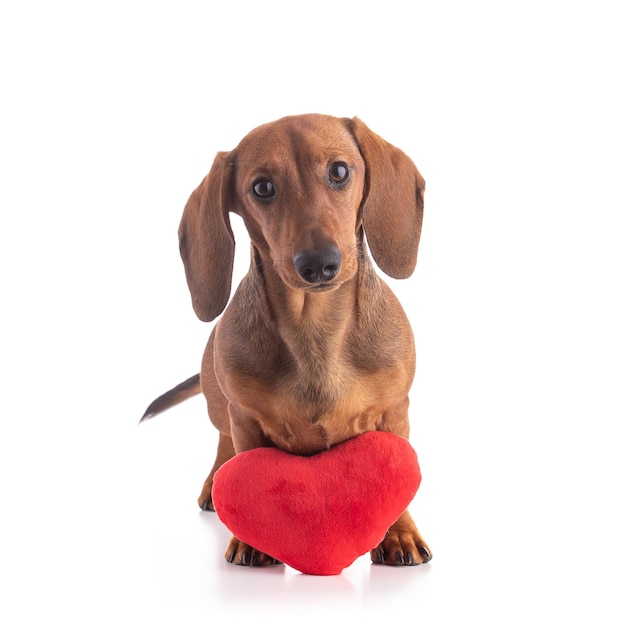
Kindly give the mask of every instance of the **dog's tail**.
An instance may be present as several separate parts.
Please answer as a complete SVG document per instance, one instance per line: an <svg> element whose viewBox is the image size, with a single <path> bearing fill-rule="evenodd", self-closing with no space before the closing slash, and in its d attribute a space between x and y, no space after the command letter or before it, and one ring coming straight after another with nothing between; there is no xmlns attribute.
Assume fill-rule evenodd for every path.
<svg viewBox="0 0 618 626"><path fill-rule="evenodd" d="M139 423L146 421L166 410L200 393L200 375L196 374L160 396L151 403L146 410Z"/></svg>

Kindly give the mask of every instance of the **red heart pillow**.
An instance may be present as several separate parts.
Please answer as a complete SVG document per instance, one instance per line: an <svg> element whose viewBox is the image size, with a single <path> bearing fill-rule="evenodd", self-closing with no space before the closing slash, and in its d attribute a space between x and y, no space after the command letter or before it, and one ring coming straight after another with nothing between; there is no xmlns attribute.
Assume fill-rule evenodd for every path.
<svg viewBox="0 0 618 626"><path fill-rule="evenodd" d="M419 487L421 476L416 453L406 439L387 432L368 432L346 441L328 450L309 457L293 455L274 448L259 448L240 453L221 466L214 478L212 497L218 516L231 532L242 541L306 574L335 575L380 543L388 529L407 508Z"/></svg>

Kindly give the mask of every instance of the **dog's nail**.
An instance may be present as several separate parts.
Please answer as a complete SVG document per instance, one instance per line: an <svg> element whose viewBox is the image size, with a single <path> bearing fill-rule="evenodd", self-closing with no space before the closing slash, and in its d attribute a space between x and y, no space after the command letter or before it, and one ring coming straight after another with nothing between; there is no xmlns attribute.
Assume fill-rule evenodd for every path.
<svg viewBox="0 0 618 626"><path fill-rule="evenodd" d="M395 556L396 558L397 564L402 565L404 564L404 558L402 553L398 551Z"/></svg>
<svg viewBox="0 0 618 626"><path fill-rule="evenodd" d="M406 556L406 565L415 565L414 559L412 553L410 552L408 552Z"/></svg>
<svg viewBox="0 0 618 626"><path fill-rule="evenodd" d="M421 550L424 554L423 562L426 563L432 560L432 555L429 551L425 546L421 546Z"/></svg>
<svg viewBox="0 0 618 626"><path fill-rule="evenodd" d="M231 552L230 555L227 560L228 563L233 563L236 555L236 551L235 550Z"/></svg>

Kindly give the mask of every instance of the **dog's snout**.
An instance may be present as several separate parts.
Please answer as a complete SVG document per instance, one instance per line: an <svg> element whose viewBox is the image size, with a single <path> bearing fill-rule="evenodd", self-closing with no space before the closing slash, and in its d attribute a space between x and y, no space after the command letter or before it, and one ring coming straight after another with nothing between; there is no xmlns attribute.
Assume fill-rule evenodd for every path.
<svg viewBox="0 0 618 626"><path fill-rule="evenodd" d="M340 250L335 246L331 246L316 250L307 250L301 251L294 255L293 262L296 271L301 278L306 282L311 284L326 283L332 281L338 273L341 267L342 258Z"/></svg>

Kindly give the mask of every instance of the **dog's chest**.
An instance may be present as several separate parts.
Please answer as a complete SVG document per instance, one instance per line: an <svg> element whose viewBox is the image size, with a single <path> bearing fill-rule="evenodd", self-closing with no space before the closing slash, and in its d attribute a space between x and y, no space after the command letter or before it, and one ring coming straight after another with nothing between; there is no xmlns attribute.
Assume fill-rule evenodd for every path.
<svg viewBox="0 0 618 626"><path fill-rule="evenodd" d="M313 454L324 450L361 433L381 429L387 417L393 410L394 404L390 393L366 378L361 381L340 379L335 382L330 381L320 385L307 384L301 389L296 384L294 393L276 393L270 396L271 411L260 411L262 418L262 429L278 448L297 454ZM406 396L405 391L399 388L396 397Z"/></svg>

